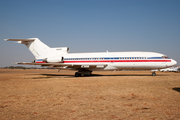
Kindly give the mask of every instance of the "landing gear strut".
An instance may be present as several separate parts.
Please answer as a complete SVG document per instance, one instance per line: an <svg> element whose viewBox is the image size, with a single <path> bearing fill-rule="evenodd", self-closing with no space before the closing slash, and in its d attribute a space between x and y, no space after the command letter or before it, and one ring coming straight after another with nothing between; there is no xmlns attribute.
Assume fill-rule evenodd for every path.
<svg viewBox="0 0 180 120"><path fill-rule="evenodd" d="M83 69L80 69L79 71L75 73L75 77L81 77L85 75L91 75L92 71Z"/></svg>
<svg viewBox="0 0 180 120"><path fill-rule="evenodd" d="M156 73L154 72L152 72L152 76L156 76Z"/></svg>

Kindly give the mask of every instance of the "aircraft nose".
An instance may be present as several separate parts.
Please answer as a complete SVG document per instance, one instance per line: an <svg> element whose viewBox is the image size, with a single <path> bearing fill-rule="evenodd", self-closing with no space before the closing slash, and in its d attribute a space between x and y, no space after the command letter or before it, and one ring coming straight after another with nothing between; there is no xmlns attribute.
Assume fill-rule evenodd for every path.
<svg viewBox="0 0 180 120"><path fill-rule="evenodd" d="M172 65L172 66L177 64L177 62L176 61L172 59L171 61Z"/></svg>

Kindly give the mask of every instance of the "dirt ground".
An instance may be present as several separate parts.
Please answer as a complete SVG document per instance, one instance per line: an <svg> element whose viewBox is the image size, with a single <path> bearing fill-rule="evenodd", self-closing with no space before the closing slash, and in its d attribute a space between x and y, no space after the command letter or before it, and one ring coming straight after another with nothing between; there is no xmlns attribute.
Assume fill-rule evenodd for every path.
<svg viewBox="0 0 180 120"><path fill-rule="evenodd" d="M156 72L158 76L151 76L151 71L119 71L113 72L109 71L93 72L93 76L78 77L74 77L75 71L60 71L59 74L57 70L41 70L37 69L27 70L22 70L0 69L0 120L29 120L36 119L41 120L50 119L54 120L58 119L63 120L109 120L113 119L118 120L138 120L136 119L145 120L180 120L180 73L164 72Z"/></svg>

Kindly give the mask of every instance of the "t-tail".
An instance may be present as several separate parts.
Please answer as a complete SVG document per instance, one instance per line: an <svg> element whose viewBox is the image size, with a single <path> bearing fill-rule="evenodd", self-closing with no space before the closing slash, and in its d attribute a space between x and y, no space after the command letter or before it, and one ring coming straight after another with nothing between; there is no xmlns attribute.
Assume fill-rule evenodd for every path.
<svg viewBox="0 0 180 120"><path fill-rule="evenodd" d="M42 42L37 38L30 38L26 39L5 39L5 41L17 41L17 43L23 44L27 46L33 55L35 56L36 60L40 59L52 61L52 62L59 61L60 57L62 59L64 58L62 57L64 54L68 54L69 50L69 48L67 47L61 47L55 48L51 48ZM61 59L60 61L62 61Z"/></svg>

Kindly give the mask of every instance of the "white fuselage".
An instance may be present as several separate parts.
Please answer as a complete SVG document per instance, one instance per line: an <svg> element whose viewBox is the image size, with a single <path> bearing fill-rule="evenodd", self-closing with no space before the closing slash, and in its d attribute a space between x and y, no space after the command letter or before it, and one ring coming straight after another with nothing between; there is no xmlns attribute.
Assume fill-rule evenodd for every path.
<svg viewBox="0 0 180 120"><path fill-rule="evenodd" d="M95 70L113 70L120 69L118 70L126 69L130 69L139 70L137 69L145 70L160 69L175 65L176 63L176 61L172 59L163 57L164 55L159 53L151 52L103 52L99 53L70 53L63 55L64 58L63 63L66 64L78 65L81 64L82 66L81 65L82 69L84 64L84 68L90 69L94 71ZM102 66L106 64L106 68ZM94 67L90 67L94 65L97 65L93 68Z"/></svg>

